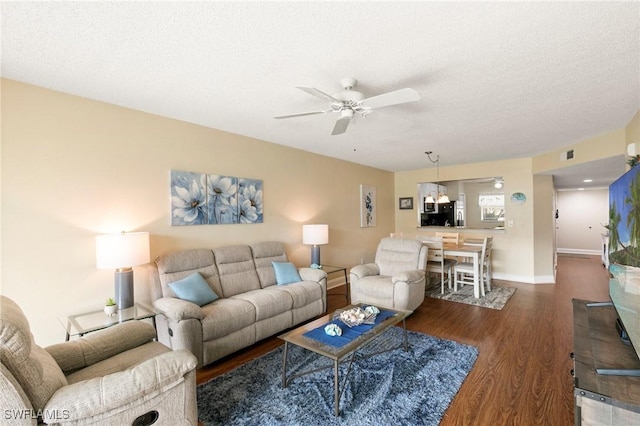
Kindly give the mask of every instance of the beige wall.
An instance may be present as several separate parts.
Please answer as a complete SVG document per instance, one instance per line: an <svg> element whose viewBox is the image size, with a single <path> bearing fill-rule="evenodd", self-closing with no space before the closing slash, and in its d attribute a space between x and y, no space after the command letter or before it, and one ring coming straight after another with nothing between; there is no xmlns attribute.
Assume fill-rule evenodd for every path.
<svg viewBox="0 0 640 426"><path fill-rule="evenodd" d="M534 208L533 212L534 238L534 276L538 278L536 282L555 282L555 190L553 186L553 178L549 175L533 175L533 196L531 200Z"/></svg>
<svg viewBox="0 0 640 426"><path fill-rule="evenodd" d="M505 223L514 222L512 227L507 226L503 232L495 231L461 230L463 237L471 238L492 235L494 239L494 269L496 278L527 283L550 283L555 281L555 236L554 229L555 193L551 176L542 173L568 166L626 154L626 145L632 142L640 142L640 113L637 113L625 128L592 138L536 157L444 167L440 167L439 181L462 180L486 177L503 176L506 199L514 192L523 192L528 200L522 205L516 205L507 200L505 208ZM418 182L434 182L438 180L435 167L424 169L395 173L395 197L417 196L415 187ZM418 233L416 212L396 209L395 232L411 235ZM571 162L560 160L560 153L573 148L575 157ZM435 233L427 228L421 234Z"/></svg>
<svg viewBox="0 0 640 426"><path fill-rule="evenodd" d="M218 246L267 240L283 240L293 261L299 265L309 264L310 248L301 244L301 224L306 223L329 223L330 244L322 247L322 263L349 266L373 259L378 240L393 231L395 197L391 173L204 127L169 119L2 79L2 120L1 293L15 299L29 318L36 341L44 345L61 341L65 333L55 317L101 307L105 298L113 295L113 271L96 270L94 236L103 233L140 230L151 232L151 258L175 249ZM248 225L213 225L182 227L170 227L169 204L169 176L172 169L263 179L264 186L264 223ZM359 228L359 184L371 184L377 187L377 227ZM149 300L143 268L135 268L136 300Z"/></svg>
<svg viewBox="0 0 640 426"><path fill-rule="evenodd" d="M634 143L640 144L640 111L638 111L628 125L626 126L625 131L626 140L627 144Z"/></svg>
<svg viewBox="0 0 640 426"><path fill-rule="evenodd" d="M507 199L505 207L505 224L512 220L513 226L502 231L462 230L463 238L476 238L490 235L494 237L493 265L496 278L525 282L548 282L554 278L547 273L537 278L534 273L533 238L533 204L532 200L533 178L530 159L509 160L469 164L446 167L440 167L440 181L465 180L477 178L502 176L504 180L504 190ZM424 169L395 173L395 188L397 197L417 196L417 182L437 182L436 169L433 167ZM415 210L396 210L395 232L411 237L417 233L428 235L436 232L430 228L417 229L417 215ZM522 205L516 205L507 200L513 192L523 192L529 199Z"/></svg>
<svg viewBox="0 0 640 426"><path fill-rule="evenodd" d="M95 269L94 235L107 232L143 230L151 233L151 258L171 250L194 247L209 247L271 239L284 241L292 260L300 266L309 262L309 248L301 244L301 223L324 222L330 225L330 244L322 248L322 263L350 266L373 259L378 239L395 231L410 236L417 232L417 210L398 210L397 197L417 197L417 183L437 181L434 167L395 174L248 138L2 79L2 115L0 241L0 292L17 300L29 317L37 341L44 345L60 341L64 334L55 317L99 307L107 296L113 295L113 272ZM440 181L460 180L503 175L505 195L523 191L528 198L524 205L506 204L506 222L513 221L513 227L492 234L495 242L494 263L497 278L532 283L553 281L553 192L550 177L536 174L563 166L558 157L563 149L537 157L445 167L440 167ZM264 224L173 227L169 225L169 174L171 169L194 171L264 179L265 207ZM624 154L627 143L640 141L640 118L637 114L626 128L574 145L576 160L570 164ZM359 228L359 184L376 185L378 201L378 227ZM146 278L140 268L136 268L136 300L148 300ZM467 237L480 237L490 231L463 231Z"/></svg>
<svg viewBox="0 0 640 426"><path fill-rule="evenodd" d="M627 130L623 128L615 131L592 138L573 145L569 146L537 156L533 158L533 173L541 173L587 162L612 157L618 155L626 155L627 140ZM574 157L571 161L561 160L561 153L565 152L570 149L574 149Z"/></svg>

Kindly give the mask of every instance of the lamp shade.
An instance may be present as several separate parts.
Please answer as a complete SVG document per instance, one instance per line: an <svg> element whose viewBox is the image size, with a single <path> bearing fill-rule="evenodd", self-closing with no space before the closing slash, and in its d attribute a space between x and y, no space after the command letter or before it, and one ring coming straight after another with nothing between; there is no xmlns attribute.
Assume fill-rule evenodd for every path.
<svg viewBox="0 0 640 426"><path fill-rule="evenodd" d="M445 194L440 194L439 199L438 197L438 202L439 204L444 203L449 203L450 201L449 197Z"/></svg>
<svg viewBox="0 0 640 426"><path fill-rule="evenodd" d="M313 224L311 225L303 225L303 244L314 245L328 244L328 224Z"/></svg>
<svg viewBox="0 0 640 426"><path fill-rule="evenodd" d="M150 262L149 239L149 233L145 232L141 232L127 233L123 232L119 234L100 235L96 236L96 265L98 269L115 269L128 268Z"/></svg>

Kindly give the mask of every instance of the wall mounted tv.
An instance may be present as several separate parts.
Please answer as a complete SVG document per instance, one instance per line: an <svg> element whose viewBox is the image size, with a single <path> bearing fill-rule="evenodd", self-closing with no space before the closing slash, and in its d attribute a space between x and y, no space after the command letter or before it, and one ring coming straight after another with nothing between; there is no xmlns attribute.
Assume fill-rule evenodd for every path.
<svg viewBox="0 0 640 426"><path fill-rule="evenodd" d="M609 270L611 274L609 289L610 296L619 318L618 328L624 340L628 339L635 349L636 354L640 357L640 166L635 166L609 186Z"/></svg>

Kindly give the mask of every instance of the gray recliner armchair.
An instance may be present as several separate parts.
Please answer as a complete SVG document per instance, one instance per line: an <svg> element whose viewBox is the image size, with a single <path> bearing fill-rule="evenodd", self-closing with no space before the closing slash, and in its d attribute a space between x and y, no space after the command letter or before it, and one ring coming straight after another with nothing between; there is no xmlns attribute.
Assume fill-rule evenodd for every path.
<svg viewBox="0 0 640 426"><path fill-rule="evenodd" d="M66 425L197 425L195 370L197 359L186 350L174 351L155 341L155 329L149 324L138 321L125 322L102 331L89 334L83 338L43 348L35 344L26 318L17 304L6 296L0 296L0 420L3 425L35 425L39 423Z"/></svg>
<svg viewBox="0 0 640 426"><path fill-rule="evenodd" d="M418 240L399 238L385 238L378 245L374 263L359 265L352 267L350 273L350 294L352 303L365 303L397 310L415 310L425 299L425 272L428 249Z"/></svg>

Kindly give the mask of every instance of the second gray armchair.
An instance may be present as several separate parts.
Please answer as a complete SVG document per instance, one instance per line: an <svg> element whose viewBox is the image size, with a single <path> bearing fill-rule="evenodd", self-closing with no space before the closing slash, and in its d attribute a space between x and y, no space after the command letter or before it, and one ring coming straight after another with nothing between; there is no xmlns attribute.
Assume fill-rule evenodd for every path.
<svg viewBox="0 0 640 426"><path fill-rule="evenodd" d="M415 310L425 299L425 271L427 256L427 249L419 240L399 238L385 238L378 245L374 262L355 266L350 270L350 294L352 303L365 303L397 310Z"/></svg>

